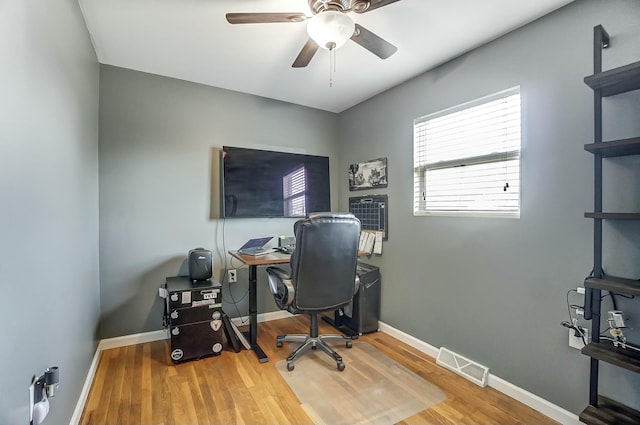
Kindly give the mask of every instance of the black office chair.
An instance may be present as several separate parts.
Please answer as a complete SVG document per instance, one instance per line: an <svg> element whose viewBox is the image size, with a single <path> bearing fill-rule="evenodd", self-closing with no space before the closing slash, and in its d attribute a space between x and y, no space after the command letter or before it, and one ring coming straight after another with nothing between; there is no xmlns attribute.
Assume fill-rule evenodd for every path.
<svg viewBox="0 0 640 425"><path fill-rule="evenodd" d="M332 349L326 342L339 340L346 341L346 348L352 348L351 338L343 335L318 335L318 313L335 310L350 303L356 291L356 270L360 229L360 222L352 213L315 213L295 223L294 230L296 245L291 257L291 275L276 267L268 267L267 271L270 289L279 308L295 314L301 313L311 315L310 334L284 335L277 337L277 346L281 347L285 341L303 343L287 357L287 370L293 370L295 359L311 349L319 348L335 359L338 370L342 371L345 367L341 356Z"/></svg>

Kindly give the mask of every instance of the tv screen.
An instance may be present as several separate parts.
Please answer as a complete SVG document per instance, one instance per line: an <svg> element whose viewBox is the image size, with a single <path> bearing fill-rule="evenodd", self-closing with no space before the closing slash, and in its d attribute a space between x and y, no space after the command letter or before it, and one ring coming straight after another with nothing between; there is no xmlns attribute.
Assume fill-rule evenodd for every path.
<svg viewBox="0 0 640 425"><path fill-rule="evenodd" d="M303 217L312 212L331 211L330 197L329 157L269 151L225 146L222 151L222 211L225 217Z"/></svg>

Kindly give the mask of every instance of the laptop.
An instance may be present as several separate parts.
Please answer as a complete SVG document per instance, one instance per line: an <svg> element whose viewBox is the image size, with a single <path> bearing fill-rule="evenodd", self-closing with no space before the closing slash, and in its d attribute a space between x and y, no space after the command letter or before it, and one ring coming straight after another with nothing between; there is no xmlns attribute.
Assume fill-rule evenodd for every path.
<svg viewBox="0 0 640 425"><path fill-rule="evenodd" d="M268 253L273 252L273 248L265 248L264 245L274 237L265 237L261 238L251 239L242 246L237 252L242 254L251 255L260 255Z"/></svg>

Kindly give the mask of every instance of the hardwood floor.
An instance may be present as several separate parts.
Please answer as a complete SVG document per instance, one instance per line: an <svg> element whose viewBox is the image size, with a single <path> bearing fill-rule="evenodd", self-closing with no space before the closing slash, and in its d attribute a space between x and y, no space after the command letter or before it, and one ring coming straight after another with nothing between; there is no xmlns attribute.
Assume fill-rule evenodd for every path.
<svg viewBox="0 0 640 425"><path fill-rule="evenodd" d="M269 362L260 364L253 352L244 350L237 354L227 349L219 356L173 365L168 360L168 341L160 341L106 350L102 352L95 378L80 421L81 425L175 424L312 424L313 422L276 368L276 363L288 355L287 348L276 348L275 337L279 334L307 332L309 319L303 316L260 323L259 343L270 358ZM362 336L362 340L379 349L388 356L439 387L446 395L446 400L400 422L400 424L492 424L558 424L553 420L489 387L482 388L436 365L434 359L384 333L379 332ZM319 333L335 333L333 328L321 321ZM348 350L341 348L340 353L348 357Z"/></svg>

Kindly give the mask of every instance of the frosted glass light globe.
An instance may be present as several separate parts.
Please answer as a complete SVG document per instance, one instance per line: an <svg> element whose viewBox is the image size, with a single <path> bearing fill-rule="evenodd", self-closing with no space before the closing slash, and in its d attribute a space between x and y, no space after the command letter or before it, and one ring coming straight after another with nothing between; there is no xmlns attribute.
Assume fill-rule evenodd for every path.
<svg viewBox="0 0 640 425"><path fill-rule="evenodd" d="M331 50L341 47L346 41L352 37L355 31L355 24L350 17L343 13L333 10L329 10L314 15L309 21L307 25L307 30L309 37L315 41L319 47L326 49Z"/></svg>

